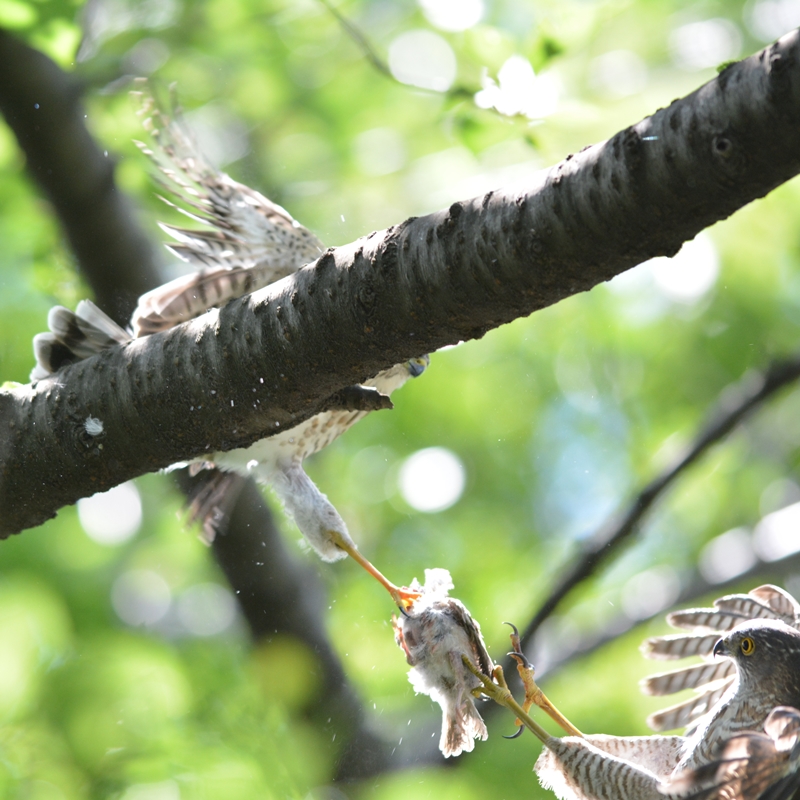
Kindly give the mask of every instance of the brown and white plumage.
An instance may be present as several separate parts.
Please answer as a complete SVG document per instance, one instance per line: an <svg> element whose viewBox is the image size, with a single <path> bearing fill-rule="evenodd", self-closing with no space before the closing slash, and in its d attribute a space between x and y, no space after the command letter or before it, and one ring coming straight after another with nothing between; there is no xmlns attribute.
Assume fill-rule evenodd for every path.
<svg viewBox="0 0 800 800"><path fill-rule="evenodd" d="M675 620L691 628L730 623L730 616L720 622L717 614L736 616L741 621L716 640L708 657L731 665L732 673L724 679L725 689L688 736L613 737L609 736L550 738L535 768L543 785L554 790L560 800L654 800L661 797L717 800L788 800L799 787L800 749L796 741L800 723L800 631L777 616L794 621L795 600L777 587L760 587L749 594L722 598L715 608L676 613ZM705 675L700 671L688 682L698 684L706 693ZM661 652L677 652L673 639L668 645L656 644ZM689 653L697 650L697 637L686 642ZM741 618L751 611L756 618Z"/></svg>
<svg viewBox="0 0 800 800"><path fill-rule="evenodd" d="M466 656L484 675L491 676L494 667L483 640L479 625L460 601L448 596L453 584L448 571L443 569L427 569L425 573L425 583L422 587L415 579L409 588L420 593L399 618L392 618L396 641L404 651L410 667L409 679L417 693L427 695L441 706L443 719L439 748L445 757L458 756L461 752L474 750L474 739L486 740L488 734L485 724L476 707L472 691L480 685L479 679L463 664L462 655Z"/></svg>
<svg viewBox="0 0 800 800"><path fill-rule="evenodd" d="M154 150L142 143L136 144L158 167L163 176L162 187L179 199L179 204L167 203L206 228L187 228L161 223L160 227L175 240L167 249L199 270L191 275L181 277L142 296L131 320L134 335L138 336L164 330L231 300L273 283L319 257L324 249L322 243L284 209L261 194L213 168L205 159L177 112L171 120L159 107L149 92L138 93L143 124L157 146Z"/></svg>
<svg viewBox="0 0 800 800"><path fill-rule="evenodd" d="M30 379L40 381L66 365L138 337L165 330L283 278L316 259L323 251L320 241L281 207L209 165L178 117L170 119L147 93L140 93L144 123L156 147L139 146L157 164L164 177L162 184L178 198L177 209L205 227L194 229L165 225L160 226L177 241L168 248L180 258L198 268L197 272L176 279L141 296L131 319L131 333L122 329L91 302L83 300L74 312L62 307L52 309L47 320L51 331L34 337L36 364ZM241 449L215 453L193 464L194 468L211 467L253 477L274 487L311 547L326 561L338 560L356 548L339 513L304 472L302 460L325 447L366 415L361 411L330 411L317 415L298 426ZM364 384L388 396L410 378L421 374L429 362L427 355L386 369ZM219 510L218 494L225 486L224 480L200 501L206 538L213 538L215 516Z"/></svg>
<svg viewBox="0 0 800 800"><path fill-rule="evenodd" d="M769 715L764 725L764 732L746 732L727 741L717 759L695 770L685 771L668 783L669 793L686 800L789 800L800 787L800 710L789 706L777 706Z"/></svg>

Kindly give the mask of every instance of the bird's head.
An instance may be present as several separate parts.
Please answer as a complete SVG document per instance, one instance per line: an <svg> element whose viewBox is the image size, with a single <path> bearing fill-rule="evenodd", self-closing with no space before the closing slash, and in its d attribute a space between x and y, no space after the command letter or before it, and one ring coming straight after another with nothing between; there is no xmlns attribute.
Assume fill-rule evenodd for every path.
<svg viewBox="0 0 800 800"><path fill-rule="evenodd" d="M725 656L731 658L736 665L742 686L758 690L768 686L780 686L780 693L787 696L775 697L775 704L797 705L800 701L800 632L785 623L775 620L751 620L727 632L716 644L713 651L715 656Z"/></svg>
<svg viewBox="0 0 800 800"><path fill-rule="evenodd" d="M406 362L406 367L411 377L415 378L420 376L430 364L430 356L426 354L420 357L414 358Z"/></svg>
<svg viewBox="0 0 800 800"><path fill-rule="evenodd" d="M429 365L431 359L427 354L395 365L380 373L372 379L365 382L365 385L377 388L381 393L389 395L405 383L410 378L415 378L421 375Z"/></svg>

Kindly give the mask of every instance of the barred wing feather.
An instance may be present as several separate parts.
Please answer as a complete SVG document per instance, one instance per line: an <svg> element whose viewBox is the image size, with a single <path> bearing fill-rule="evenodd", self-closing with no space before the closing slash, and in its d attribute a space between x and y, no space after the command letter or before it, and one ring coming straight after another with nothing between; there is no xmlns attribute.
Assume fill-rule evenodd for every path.
<svg viewBox="0 0 800 800"><path fill-rule="evenodd" d="M732 675L724 682L711 688L704 688L700 694L648 716L647 723L650 728L659 732L672 730L683 727L694 728L696 722L703 716L712 710L732 685L736 678Z"/></svg>
<svg viewBox="0 0 800 800"><path fill-rule="evenodd" d="M731 660L722 660L713 662L705 662L671 671L648 676L640 682L642 693L653 696L660 696L674 694L689 688L693 688L706 685L734 674L735 668Z"/></svg>
<svg viewBox="0 0 800 800"><path fill-rule="evenodd" d="M164 200L191 219L208 227L196 230L162 223L160 227L177 242L167 246L176 256L200 269L197 274L170 283L144 295L132 319L134 334L143 335L166 329L224 303L274 282L316 259L324 251L321 242L284 209L261 194L213 168L203 157L176 110L171 118L160 109L151 94L142 91L139 95L144 124L157 146L154 150L141 143L136 143L162 172L161 186L178 201Z"/></svg>
<svg viewBox="0 0 800 800"><path fill-rule="evenodd" d="M687 632L647 639L640 648L646 658L661 660L675 660L692 656L700 656L705 662L669 672L652 675L641 682L642 692L653 695L668 695L687 689L695 689L696 696L654 714L648 718L648 724L656 730L662 731L693 724L700 716L711 711L735 678L732 662L712 660L713 647L722 634L739 624L754 619L777 619L800 630L800 604L789 594L776 586L763 585L745 594L732 594L716 599L713 608L695 608L670 613L667 617L669 624Z"/></svg>

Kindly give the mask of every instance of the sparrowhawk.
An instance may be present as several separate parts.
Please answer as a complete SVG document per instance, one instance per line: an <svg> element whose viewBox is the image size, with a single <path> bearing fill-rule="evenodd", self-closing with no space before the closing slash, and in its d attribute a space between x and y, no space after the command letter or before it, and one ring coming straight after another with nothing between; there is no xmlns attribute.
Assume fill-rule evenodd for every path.
<svg viewBox="0 0 800 800"><path fill-rule="evenodd" d="M278 280L316 259L324 251L320 241L281 207L254 190L217 171L204 159L177 113L170 119L146 91L141 96L144 124L156 145L154 150L139 145L161 170L164 185L178 200L177 208L204 227L190 229L166 225L160 226L177 242L167 246L174 254L197 268L196 272L174 280L141 296L126 331L88 300L80 301L75 312L62 307L52 308L48 317L50 332L37 335L33 344L37 362L30 379L43 380L66 364L92 356L106 348L167 329ZM303 459L322 449L366 415L364 411L343 410L323 412L296 427L273 435L245 448L215 453L192 464L194 470L210 467L255 478L273 487L310 545L324 561L334 561L349 554L378 577L379 573L359 555L342 518L303 470ZM387 395L424 371L430 360L425 356L393 366L363 384ZM202 498L198 515L209 523L204 526L207 537L214 537L213 511L225 486L225 479ZM396 598L394 587L379 576Z"/></svg>
<svg viewBox="0 0 800 800"><path fill-rule="evenodd" d="M704 664L648 679L645 689L667 691L671 686L696 687L702 700L686 717L693 726L686 736L660 736L628 737L604 736L549 738L536 767L542 783L562 798L593 798L597 800L656 800L665 796L676 799L692 797L725 800L787 800L798 787L797 768L800 764L797 739L800 698L800 633L795 626L798 603L783 591L766 585L746 594L721 598L712 609L696 609L671 615L670 621L690 629L687 634L650 640L645 645L647 653L676 658L691 654L704 654L710 659ZM656 723L684 717L685 710L657 717ZM706 710L701 716L695 711L698 707Z"/></svg>

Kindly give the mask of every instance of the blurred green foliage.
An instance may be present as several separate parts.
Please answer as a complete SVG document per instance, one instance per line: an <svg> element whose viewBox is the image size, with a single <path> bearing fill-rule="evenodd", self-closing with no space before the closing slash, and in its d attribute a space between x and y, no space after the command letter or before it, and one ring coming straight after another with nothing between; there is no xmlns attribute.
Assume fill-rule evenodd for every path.
<svg viewBox="0 0 800 800"><path fill-rule="evenodd" d="M457 67L450 94L413 88L383 75L317 0L100 0L96 2L0 0L0 23L81 76L86 86L87 125L119 163L118 181L135 199L148 230L173 213L154 198L147 163L130 141L143 136L128 95L131 75L149 74L164 85L173 81L204 148L225 170L283 204L327 243L335 245L492 188L529 181L539 169L622 128L712 78L719 62L754 52L780 31L760 0L485 0L482 20L463 32L437 29L413 0L348 0L339 6L385 61L397 36L418 29L434 32L452 49ZM683 300L649 267L433 357L429 372L397 394L394 412L374 414L309 464L309 472L341 511L362 549L395 581L406 582L434 565L451 569L458 594L475 615L495 656L507 651L505 618L523 625L548 592L559 564L692 436L726 386L796 348L800 333L800 190L794 181L710 230L706 244L720 264L705 290ZM138 480L144 514L137 536L113 547L89 539L72 507L46 525L2 543L0 598L0 794L13 799L116 798L131 800L303 797L330 781L337 747L329 731L312 727L303 714L318 685L314 659L299 642L281 637L252 646L241 621L205 637L180 619L181 597L194 586L224 582L206 550L177 519L181 501L161 475ZM695 466L652 515L642 538L577 593L548 630L580 641L619 615L632 579L651 567L668 568L678 581L689 582L704 542L732 527L752 525L798 492L800 396L788 391ZM32 364L30 341L55 301L72 307L86 292L47 204L32 185L12 135L0 125L0 380L25 381ZM314 565L329 586L328 629L376 727L404 748L435 733L439 709L412 692L389 625L389 600L354 564ZM342 792L366 800L543 796L531 769L539 747L532 740L505 741L514 720L498 715L490 724L491 738L449 771L426 767L377 778ZM637 630L561 672L546 685L550 695L584 731L645 733L644 716L659 703L639 697L634 682L649 670L635 649L641 636ZM416 511L397 488L402 459L431 445L450 449L465 465L467 485L458 503L436 514ZM501 70L512 56L526 58L538 76L532 88L558 101L540 118L477 107L472 94L503 83ZM135 569L157 577L168 588L165 615L136 627L122 621L113 605L120 578ZM690 25L711 21L723 45L718 63L691 61Z"/></svg>

